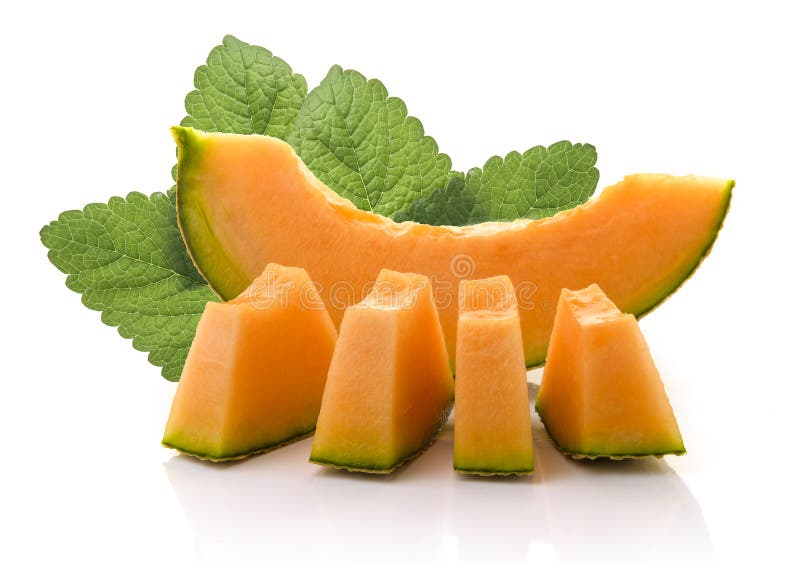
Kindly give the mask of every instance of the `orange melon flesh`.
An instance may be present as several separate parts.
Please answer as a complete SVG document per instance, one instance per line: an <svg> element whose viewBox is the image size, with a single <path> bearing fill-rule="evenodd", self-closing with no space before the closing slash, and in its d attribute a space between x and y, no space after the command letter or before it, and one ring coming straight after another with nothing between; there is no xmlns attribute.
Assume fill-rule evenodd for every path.
<svg viewBox="0 0 800 563"><path fill-rule="evenodd" d="M424 449L434 438L450 411L453 397L453 379L449 368L446 346L433 299L430 281L426 276L382 270L373 288L362 302L346 310L329 371L310 459L314 462L356 471L389 472Z"/></svg>
<svg viewBox="0 0 800 563"><path fill-rule="evenodd" d="M451 358L455 357L458 281L508 274L516 288L527 365L537 365L544 361L553 324L555 304L562 289L598 283L623 311L639 316L651 310L676 289L693 272L712 245L728 208L733 182L725 179L642 174L629 176L584 205L544 219L452 227L402 223L358 209L313 176L287 143L271 137L201 132L179 126L172 129L178 145L178 220L191 257L212 288L225 300L238 295L269 261L304 267L316 282L337 326L347 306L360 302L381 268L420 273L431 277Z"/></svg>
<svg viewBox="0 0 800 563"><path fill-rule="evenodd" d="M461 282L459 290L459 316L457 332L454 467L461 472L484 474L517 474L533 472L533 447L525 361L519 318L513 285L506 275L486 279Z"/></svg>
<svg viewBox="0 0 800 563"><path fill-rule="evenodd" d="M309 434L315 427L327 373L337 336L336 329L307 273L302 269L269 264L248 289L229 303L208 303L201 318L178 385L163 439L164 445L197 457L214 461L233 459L274 448Z"/></svg>
<svg viewBox="0 0 800 563"><path fill-rule="evenodd" d="M596 284L578 291L563 290L559 301L549 352L536 402L536 408L551 437L565 453L578 457L610 457L614 458L685 453L683 441L672 409L659 374L634 316L622 313Z"/></svg>

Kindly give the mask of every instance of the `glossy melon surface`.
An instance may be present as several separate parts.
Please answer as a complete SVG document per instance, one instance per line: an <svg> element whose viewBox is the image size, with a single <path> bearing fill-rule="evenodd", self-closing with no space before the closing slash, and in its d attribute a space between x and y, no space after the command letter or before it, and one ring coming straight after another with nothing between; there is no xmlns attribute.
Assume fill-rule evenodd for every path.
<svg viewBox="0 0 800 563"><path fill-rule="evenodd" d="M513 284L506 275L479 280L462 281L459 290L459 315L457 332L454 458L454 468L462 472L490 475L530 473L533 469L534 457L526 370L520 324Z"/></svg>
<svg viewBox="0 0 800 563"><path fill-rule="evenodd" d="M606 189L588 203L546 219L452 227L402 223L358 209L313 176L287 143L271 137L199 132L190 128L176 127L172 130L178 145L178 219L189 253L202 275L223 299L232 299L248 286L268 261L303 267L321 287L321 294L337 326L347 306L360 302L382 268L421 273L431 278L450 355L454 359L457 319L457 291L459 280L509 275L516 288L527 365L533 366L545 360L556 304L562 288L578 289L597 282L623 311L640 316L659 304L689 277L712 246L728 209L733 181L695 176L633 175Z"/></svg>
<svg viewBox="0 0 800 563"><path fill-rule="evenodd" d="M260 276L238 297L227 303L208 302L202 316L176 391L163 440L164 445L194 456L215 461L239 458L254 453L271 449L309 434L315 427L327 374L337 335L335 327L307 273L301 269L269 264Z"/></svg>
<svg viewBox="0 0 800 563"><path fill-rule="evenodd" d="M578 291L563 290L560 298L549 352L536 402L536 408L550 435L563 452L576 457L607 457L616 458L685 453L682 437L660 376L634 315L622 313L596 284Z"/></svg>
<svg viewBox="0 0 800 563"><path fill-rule="evenodd" d="M424 276L383 270L366 299L346 310L329 371L310 459L314 462L354 471L389 472L424 449L434 438L450 412L453 396L453 379L449 368L447 351L436 308L433 303L430 280Z"/></svg>

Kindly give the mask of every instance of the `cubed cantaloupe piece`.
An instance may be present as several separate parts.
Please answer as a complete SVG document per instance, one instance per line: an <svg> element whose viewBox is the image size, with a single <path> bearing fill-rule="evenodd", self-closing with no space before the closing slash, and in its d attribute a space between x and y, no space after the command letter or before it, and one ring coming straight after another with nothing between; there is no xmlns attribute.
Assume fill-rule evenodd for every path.
<svg viewBox="0 0 800 563"><path fill-rule="evenodd" d="M459 314L457 330L454 467L457 471L489 475L529 473L533 471L533 447L525 361L519 314L513 286L507 275L490 278L459 282Z"/></svg>
<svg viewBox="0 0 800 563"><path fill-rule="evenodd" d="M578 291L563 290L559 299L554 327L536 404L536 408L551 437L564 453L577 457L605 457L616 458L685 453L682 437L661 379L635 317L621 312L596 284Z"/></svg>
<svg viewBox="0 0 800 563"><path fill-rule="evenodd" d="M326 378L337 335L335 327L315 286L303 269L269 264L261 275L240 296L226 303L208 302L201 318L180 379L163 438L163 444L196 457L217 461L240 458L257 452L269 450L307 435L314 429L319 411Z"/></svg>
<svg viewBox="0 0 800 563"><path fill-rule="evenodd" d="M444 336L433 299L431 281L425 276L384 270L380 273L373 288L361 302L348 308L344 315L329 372L310 458L312 462L355 471L374 472L389 472L420 452L434 439L452 409L453 383Z"/></svg>

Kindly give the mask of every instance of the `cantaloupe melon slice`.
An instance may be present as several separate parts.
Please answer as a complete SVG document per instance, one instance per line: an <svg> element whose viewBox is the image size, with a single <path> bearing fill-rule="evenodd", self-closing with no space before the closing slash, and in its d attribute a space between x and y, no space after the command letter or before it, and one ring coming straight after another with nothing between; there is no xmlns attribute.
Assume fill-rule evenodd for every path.
<svg viewBox="0 0 800 563"><path fill-rule="evenodd" d="M313 283L304 269L270 264L248 289L229 303L208 303L201 318L178 385L163 439L165 445L200 458L218 461L238 458L274 448L309 434L315 427L325 382L337 335L335 327Z"/></svg>
<svg viewBox="0 0 800 563"><path fill-rule="evenodd" d="M607 189L590 202L547 219L448 227L401 223L357 209L314 177L287 144L271 137L200 132L176 126L172 131L178 144L177 216L190 256L211 287L225 300L238 295L269 261L303 267L321 287L321 293L337 326L346 307L361 300L368 285L382 268L420 273L431 277L451 358L455 357L458 281L508 274L517 290L527 365L543 363L553 323L555 304L562 288L599 284L623 311L640 316L655 307L689 277L710 249L728 209L733 181L690 176L634 175Z"/></svg>
<svg viewBox="0 0 800 563"><path fill-rule="evenodd" d="M389 472L424 449L435 437L451 410L453 394L453 385L444 338L433 299L430 281L426 276L382 270L373 288L362 302L346 310L329 372L310 459L314 462L355 471L374 472Z"/></svg>
<svg viewBox="0 0 800 563"><path fill-rule="evenodd" d="M563 290L559 300L553 333L536 403L536 408L550 435L563 452L576 457L607 457L616 458L685 453L683 441L672 409L659 374L634 316L622 313L596 284L578 291Z"/></svg>
<svg viewBox="0 0 800 563"><path fill-rule="evenodd" d="M513 284L506 275L486 279L461 282L459 290L459 315L457 332L454 467L461 472L484 474L523 474L533 471L533 447L526 372L520 324Z"/></svg>

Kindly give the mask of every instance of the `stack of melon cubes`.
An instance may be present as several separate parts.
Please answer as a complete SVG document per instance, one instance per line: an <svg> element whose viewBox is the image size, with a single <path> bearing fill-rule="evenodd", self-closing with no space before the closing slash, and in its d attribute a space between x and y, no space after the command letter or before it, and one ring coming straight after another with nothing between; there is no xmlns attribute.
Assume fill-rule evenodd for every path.
<svg viewBox="0 0 800 563"><path fill-rule="evenodd" d="M279 447L315 432L310 458L312 462L353 471L387 473L423 452L437 437L455 403L454 468L461 472L488 475L528 474L534 470L534 456L527 377L517 302L511 280L507 276L461 281L454 378L429 278L383 269L365 299L347 309L338 332L315 285L303 269L271 264L236 300L207 305L188 356L167 423L163 444L187 454L213 461L237 459ZM682 438L663 385L634 316L621 313L596 284L577 291L562 290L535 408L554 442L568 456L617 458L684 453Z"/></svg>

